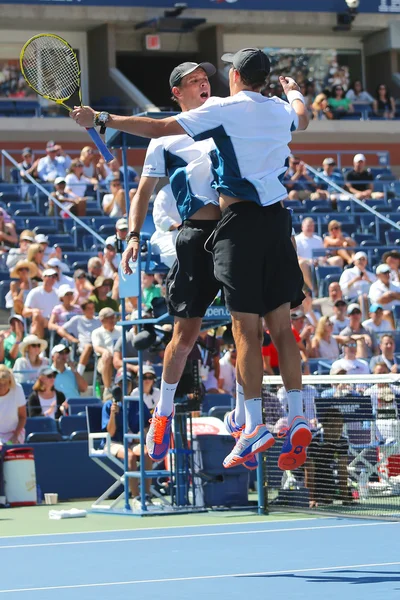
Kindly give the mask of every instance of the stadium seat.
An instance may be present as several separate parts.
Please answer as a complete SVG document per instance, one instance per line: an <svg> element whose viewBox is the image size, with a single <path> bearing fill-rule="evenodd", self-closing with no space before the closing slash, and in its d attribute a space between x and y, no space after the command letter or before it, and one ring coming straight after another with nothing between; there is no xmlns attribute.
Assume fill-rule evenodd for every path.
<svg viewBox="0 0 400 600"><path fill-rule="evenodd" d="M25 381L21 383L22 388L23 386L24 393L26 398L28 398L32 392L34 383L34 381Z"/></svg>
<svg viewBox="0 0 400 600"><path fill-rule="evenodd" d="M326 275L325 279L322 281L321 292L320 296L323 297L327 297L328 295L328 290L330 283L335 282L339 282L341 274L337 273L335 274L330 274Z"/></svg>
<svg viewBox="0 0 400 600"><path fill-rule="evenodd" d="M30 209L28 208L22 208L24 209L19 209L14 212L15 216L30 218L31 217L37 217L39 216L35 208ZM42 219L43 221L43 216Z"/></svg>
<svg viewBox="0 0 400 600"><path fill-rule="evenodd" d="M69 437L72 433L80 431L87 431L87 426L86 417L75 415L70 416L62 416L59 421L60 434L65 437Z"/></svg>
<svg viewBox="0 0 400 600"><path fill-rule="evenodd" d="M228 394L208 394L206 393L202 401L201 409L202 415L208 415L209 410L213 407L217 406L221 407L222 406L233 406L233 398Z"/></svg>
<svg viewBox="0 0 400 600"><path fill-rule="evenodd" d="M394 307L394 317L395 321L396 329L400 329L400 305L398 305Z"/></svg>
<svg viewBox="0 0 400 600"><path fill-rule="evenodd" d="M26 422L25 429L26 436L32 433L41 433L45 432L52 433L59 433L57 427L57 422L53 419L49 417L28 417Z"/></svg>
<svg viewBox="0 0 400 600"><path fill-rule="evenodd" d="M28 435L26 439L26 443L52 442L56 442L63 441L62 435L58 432L33 432Z"/></svg>
<svg viewBox="0 0 400 600"><path fill-rule="evenodd" d="M88 406L100 406L100 409L102 404L100 399L96 397L75 397L73 398L68 398L67 400L70 407L70 415L76 415L83 410Z"/></svg>
<svg viewBox="0 0 400 600"><path fill-rule="evenodd" d="M338 266L318 266L315 268L315 272L319 295L323 298L323 283L325 279L328 275L338 275L340 276L342 272L342 268Z"/></svg>
<svg viewBox="0 0 400 600"><path fill-rule="evenodd" d="M309 199L304 201L304 206L306 207L306 211L309 212L313 211L314 208L319 207L324 207L328 213L332 209L332 205L330 201L328 200L323 199L317 200L311 200Z"/></svg>
<svg viewBox="0 0 400 600"><path fill-rule="evenodd" d="M6 309L6 302L5 300L6 296L10 289L10 285L11 281L10 279L8 279L0 281L0 309Z"/></svg>
<svg viewBox="0 0 400 600"><path fill-rule="evenodd" d="M226 413L232 410L231 406L229 405L225 405L227 406L215 406L211 408L208 412L208 416L217 418L223 421Z"/></svg>
<svg viewBox="0 0 400 600"><path fill-rule="evenodd" d="M15 116L16 114L15 103L11 101L1 101L0 104L0 116L2 117L6 117Z"/></svg>
<svg viewBox="0 0 400 600"><path fill-rule="evenodd" d="M30 210L28 211L36 212L36 208L33 202L28 201L24 201L18 200L20 201L12 201L7 203L7 211L10 215L14 215L18 210Z"/></svg>
<svg viewBox="0 0 400 600"><path fill-rule="evenodd" d="M20 116L29 117L39 116L40 112L40 104L35 101L20 100L15 102L15 110L16 116Z"/></svg>
<svg viewBox="0 0 400 600"><path fill-rule="evenodd" d="M375 235L372 233L353 233L352 232L351 237L358 245L365 241L370 240L375 241L377 246L378 244L379 246L379 241L377 240Z"/></svg>
<svg viewBox="0 0 400 600"><path fill-rule="evenodd" d="M70 435L69 440L73 442L74 441L84 441L88 440L88 432L86 431L75 431Z"/></svg>
<svg viewBox="0 0 400 600"><path fill-rule="evenodd" d="M396 245L396 246L400 245L400 230L390 230L385 232L385 239L387 244L392 245Z"/></svg>

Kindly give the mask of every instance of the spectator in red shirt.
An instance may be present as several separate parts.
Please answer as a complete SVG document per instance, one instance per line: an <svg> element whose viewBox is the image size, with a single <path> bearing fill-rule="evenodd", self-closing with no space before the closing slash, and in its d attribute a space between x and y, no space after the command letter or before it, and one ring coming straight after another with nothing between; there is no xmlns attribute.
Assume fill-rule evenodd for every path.
<svg viewBox="0 0 400 600"><path fill-rule="evenodd" d="M305 325L306 316L302 310L298 310L291 313L292 325L292 331L298 346L304 366L304 373L308 375L308 360L310 343L310 339L313 332L313 327L310 325ZM269 375L279 375L279 359L277 350L273 343L268 330L264 335L264 341L262 349L264 372Z"/></svg>

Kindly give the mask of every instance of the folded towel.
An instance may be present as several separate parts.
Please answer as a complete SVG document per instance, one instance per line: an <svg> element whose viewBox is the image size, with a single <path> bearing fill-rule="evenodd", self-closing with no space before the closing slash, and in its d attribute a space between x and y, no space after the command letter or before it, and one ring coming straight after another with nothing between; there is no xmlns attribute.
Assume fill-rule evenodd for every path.
<svg viewBox="0 0 400 600"><path fill-rule="evenodd" d="M51 519L55 519L57 520L67 518L77 518L86 517L87 513L87 511L82 509L71 509L69 510L50 510L49 513L49 518Z"/></svg>

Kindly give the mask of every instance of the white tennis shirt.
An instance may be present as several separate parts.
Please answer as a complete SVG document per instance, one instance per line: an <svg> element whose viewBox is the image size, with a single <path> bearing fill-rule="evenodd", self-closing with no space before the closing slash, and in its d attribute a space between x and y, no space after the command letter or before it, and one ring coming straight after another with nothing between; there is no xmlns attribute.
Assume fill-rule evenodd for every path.
<svg viewBox="0 0 400 600"><path fill-rule="evenodd" d="M216 190L225 195L253 201L265 206L273 204L287 198L287 192L281 181L288 167L289 145L292 137L291 132L298 128L298 117L290 104L276 97L268 98L257 92L242 91L235 95L227 98L211 97L199 108L184 112L174 117L194 140L213 139L217 149L218 163L215 170L217 178Z"/></svg>

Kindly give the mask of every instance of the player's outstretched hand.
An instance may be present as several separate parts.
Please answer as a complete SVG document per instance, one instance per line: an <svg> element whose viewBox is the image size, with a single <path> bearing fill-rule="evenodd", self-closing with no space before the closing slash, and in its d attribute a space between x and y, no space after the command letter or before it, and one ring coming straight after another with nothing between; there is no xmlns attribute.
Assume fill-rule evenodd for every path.
<svg viewBox="0 0 400 600"><path fill-rule="evenodd" d="M293 78L280 76L279 80L283 88L283 90L286 96L287 96L288 92L293 91L300 91L300 87L299 86Z"/></svg>
<svg viewBox="0 0 400 600"><path fill-rule="evenodd" d="M70 117L74 119L78 125L86 128L90 128L94 126L94 119L96 112L91 107L87 106L75 106L74 109L70 113Z"/></svg>
<svg viewBox="0 0 400 600"><path fill-rule="evenodd" d="M137 240L132 240L128 245L122 255L121 263L123 271L126 275L133 274L129 264L130 261L136 262L138 255L140 245Z"/></svg>

